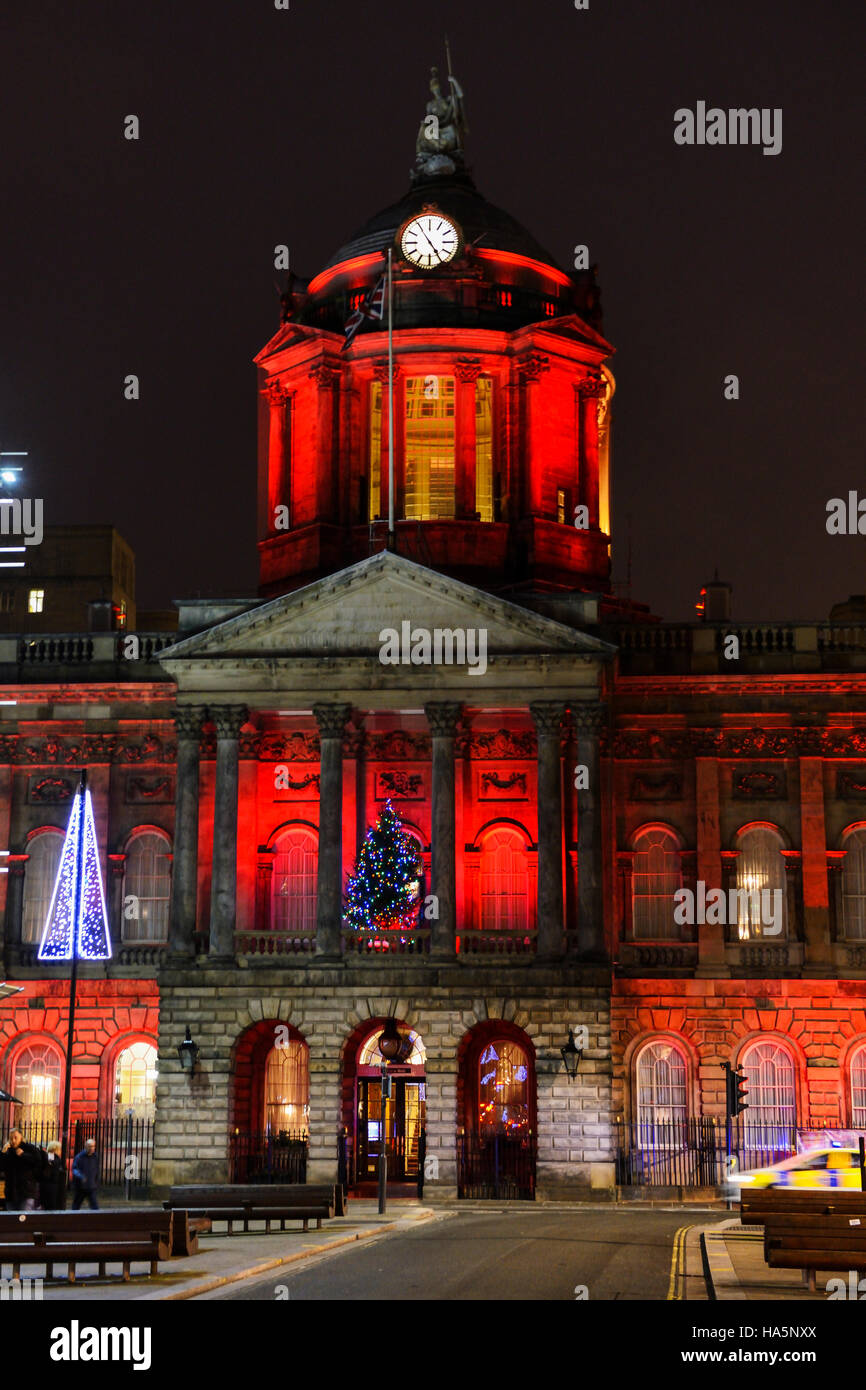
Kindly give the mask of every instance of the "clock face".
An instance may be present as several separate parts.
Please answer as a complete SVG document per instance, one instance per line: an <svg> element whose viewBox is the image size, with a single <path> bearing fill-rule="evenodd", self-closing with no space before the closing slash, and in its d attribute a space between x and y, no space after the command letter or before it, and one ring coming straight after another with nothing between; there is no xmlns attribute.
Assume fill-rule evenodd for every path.
<svg viewBox="0 0 866 1390"><path fill-rule="evenodd" d="M415 265L426 270L450 262L458 251L459 237L457 227L450 219L437 212L425 212L410 221L402 233L401 248L404 256Z"/></svg>

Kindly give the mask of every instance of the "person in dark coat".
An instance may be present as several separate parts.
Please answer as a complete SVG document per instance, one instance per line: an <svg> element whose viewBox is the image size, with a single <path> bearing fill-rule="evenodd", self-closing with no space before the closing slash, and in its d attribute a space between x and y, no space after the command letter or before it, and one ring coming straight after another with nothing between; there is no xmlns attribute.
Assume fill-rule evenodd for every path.
<svg viewBox="0 0 866 1390"><path fill-rule="evenodd" d="M14 1129L0 1151L0 1165L4 1177L6 1210L34 1211L39 1207L39 1179L42 1166L42 1152L32 1144L25 1143L20 1129Z"/></svg>
<svg viewBox="0 0 866 1390"><path fill-rule="evenodd" d="M85 1197L93 1210L98 1210L97 1190L99 1177L99 1159L96 1153L96 1140L86 1139L85 1148L76 1155L73 1162L73 1194L72 1210L79 1210Z"/></svg>
<svg viewBox="0 0 866 1390"><path fill-rule="evenodd" d="M65 1205L66 1176L61 1158L61 1144L57 1141L53 1141L47 1145L39 1183L40 1201L43 1210L62 1210Z"/></svg>

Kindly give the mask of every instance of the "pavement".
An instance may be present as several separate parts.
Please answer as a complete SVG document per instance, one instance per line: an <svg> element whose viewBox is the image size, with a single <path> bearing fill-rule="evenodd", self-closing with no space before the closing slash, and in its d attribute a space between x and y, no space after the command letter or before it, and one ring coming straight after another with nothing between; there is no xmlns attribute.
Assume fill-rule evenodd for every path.
<svg viewBox="0 0 866 1390"><path fill-rule="evenodd" d="M287 1231L266 1233L263 1223L251 1223L254 1229L247 1235L208 1234L200 1237L197 1256L173 1258L160 1264L157 1276L149 1277L149 1266L132 1264L130 1281L124 1283L120 1277L98 1279L97 1265L78 1264L76 1282L44 1282L43 1301L176 1301L194 1298L240 1281L306 1261L343 1247L393 1233L410 1230L435 1216L435 1212L416 1201L392 1201L385 1215L379 1216L376 1201L352 1200L349 1215L325 1222L321 1230L302 1231L299 1223L290 1223ZM21 1265L22 1279L44 1275L44 1267ZM2 1272L8 1279L12 1268L4 1265Z"/></svg>
<svg viewBox="0 0 866 1390"><path fill-rule="evenodd" d="M763 1227L742 1225L737 1217L709 1226L695 1225L689 1229L683 1259L688 1258L690 1271L694 1273L698 1258L702 1262L706 1277L707 1297L716 1301L746 1301L827 1302L827 1282L832 1279L842 1279L847 1290L849 1286L849 1270L817 1271L814 1289L809 1288L801 1270L772 1269L765 1263L763 1251ZM695 1296L686 1292L686 1299Z"/></svg>

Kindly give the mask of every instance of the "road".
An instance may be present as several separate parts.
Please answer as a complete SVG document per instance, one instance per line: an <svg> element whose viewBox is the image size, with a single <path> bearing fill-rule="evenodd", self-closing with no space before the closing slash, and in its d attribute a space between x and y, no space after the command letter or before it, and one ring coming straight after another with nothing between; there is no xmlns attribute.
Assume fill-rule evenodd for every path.
<svg viewBox="0 0 866 1390"><path fill-rule="evenodd" d="M577 1286L585 1286L590 1300L665 1300L668 1295L674 1234L683 1225L726 1219L726 1212L598 1207L569 1210L535 1208L502 1210L495 1207L489 1210L460 1208L401 1233L383 1236L204 1296L209 1301L272 1301L287 1294L292 1301L473 1300L575 1300Z"/></svg>

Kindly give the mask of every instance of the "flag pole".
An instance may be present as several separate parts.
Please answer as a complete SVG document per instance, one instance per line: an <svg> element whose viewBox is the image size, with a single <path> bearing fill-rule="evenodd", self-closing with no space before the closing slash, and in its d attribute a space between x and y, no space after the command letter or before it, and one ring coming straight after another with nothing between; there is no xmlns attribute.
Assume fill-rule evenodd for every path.
<svg viewBox="0 0 866 1390"><path fill-rule="evenodd" d="M68 1155L68 1133L70 1124L71 1102L72 1060L76 999L79 936L83 890L83 851L87 769L83 768L78 793L80 800L79 835L76 850L76 870L74 914L72 927L70 985L62 1128L61 1133L61 1167L65 1174Z"/></svg>
<svg viewBox="0 0 866 1390"><path fill-rule="evenodd" d="M394 369L393 346L393 275L392 248L389 246L388 255L388 416L389 424L388 437L389 441L388 500L388 549L395 550L395 484L394 461Z"/></svg>

